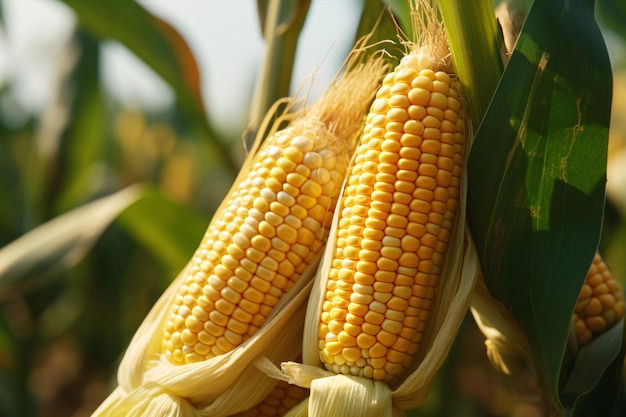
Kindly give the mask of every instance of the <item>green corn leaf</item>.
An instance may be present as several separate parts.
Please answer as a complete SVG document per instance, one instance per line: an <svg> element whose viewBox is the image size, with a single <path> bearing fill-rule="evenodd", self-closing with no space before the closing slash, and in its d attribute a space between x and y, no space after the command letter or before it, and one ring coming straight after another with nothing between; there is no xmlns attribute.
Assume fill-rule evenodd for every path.
<svg viewBox="0 0 626 417"><path fill-rule="evenodd" d="M194 212L185 206L177 204L169 200L155 189L147 188L143 198L120 215L117 221L163 265L174 274L182 270L197 248L206 230L210 220Z"/></svg>
<svg viewBox="0 0 626 417"><path fill-rule="evenodd" d="M204 104L202 99L200 74L194 55L183 37L167 22L151 14L136 1L114 0L103 2L87 2L80 0L62 0L76 11L80 25L99 39L111 39L119 41L135 54L158 74L173 88L178 100L178 104L200 135L210 140L211 152L220 155L222 160L236 173L238 169L238 163L231 154L228 143L221 142L213 127L207 118Z"/></svg>
<svg viewBox="0 0 626 417"><path fill-rule="evenodd" d="M617 356L609 365L599 381L592 391L580 398L571 414L574 417L621 417L626 415L626 384L624 380L623 364L626 353L624 349L624 344L626 341L626 328L622 328L622 348Z"/></svg>
<svg viewBox="0 0 626 417"><path fill-rule="evenodd" d="M257 7L262 35L266 43L266 49L263 66L258 76L254 94L254 101L250 113L249 130L246 134L246 144L251 145L265 114L277 100L290 96L290 91L293 70L299 37L310 7L311 0L289 0L285 1L269 0L257 0Z"/></svg>
<svg viewBox="0 0 626 417"><path fill-rule="evenodd" d="M379 0L365 0L354 40L356 42L364 36L371 34L369 44L375 44L380 42L380 48L374 48L373 51L378 51L382 48L396 60L394 62L396 65L405 53L404 47L400 45L390 43L389 40L398 41L398 32L397 21L401 16L393 16L390 7ZM403 8L400 13L406 12ZM403 1L401 4L407 5ZM408 14L408 7L406 10Z"/></svg>
<svg viewBox="0 0 626 417"><path fill-rule="evenodd" d="M536 0L530 11L514 52L476 136L469 160L468 219L481 261L482 270L491 292L509 308L528 336L536 367L545 380L555 407L573 405L559 396L562 366L573 309L598 243L603 216L608 132L612 86L611 69L603 39L594 19L592 0ZM606 366L612 357L604 357L597 366Z"/></svg>
<svg viewBox="0 0 626 417"><path fill-rule="evenodd" d="M602 20L602 23L622 37L622 40L626 41L626 25L623 23L626 22L626 3L622 0L598 0L598 8L597 8L599 16Z"/></svg>
<svg viewBox="0 0 626 417"><path fill-rule="evenodd" d="M196 62L188 46L179 34L170 25L151 14L138 3L119 0L104 2L84 2L77 0L64 0L77 14L80 25L98 37L104 39L114 39L120 41L155 71L178 92L185 102L192 100L199 109L203 109L199 83L199 74Z"/></svg>
<svg viewBox="0 0 626 417"><path fill-rule="evenodd" d="M60 212L65 211L81 203L93 193L95 180L100 172L103 157L106 153L108 144L106 111L100 84L99 69L99 45L93 38L83 31L78 30L75 37L80 56L69 83L75 93L71 100L70 109L71 116L68 120L68 125L61 136L57 162L62 189L55 202L55 209Z"/></svg>
<svg viewBox="0 0 626 417"><path fill-rule="evenodd" d="M139 187L129 187L112 195L93 201L57 217L39 226L0 249L0 299L11 291L31 289L74 265L86 255L109 224L126 208L140 197L141 193Z"/></svg>
<svg viewBox="0 0 626 417"><path fill-rule="evenodd" d="M409 40L414 40L414 37L412 21L410 9L410 2L405 0L381 0L383 4L387 6L392 11L394 16L397 18L397 22L401 29Z"/></svg>

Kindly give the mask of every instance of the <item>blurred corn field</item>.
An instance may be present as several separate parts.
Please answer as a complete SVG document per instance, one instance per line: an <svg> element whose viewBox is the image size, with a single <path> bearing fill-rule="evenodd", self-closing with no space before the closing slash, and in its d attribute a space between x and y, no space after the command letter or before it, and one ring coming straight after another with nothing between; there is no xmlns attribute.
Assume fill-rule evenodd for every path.
<svg viewBox="0 0 626 417"><path fill-rule="evenodd" d="M264 113L277 99L293 94L309 74L314 74L313 83L302 88L314 97L335 73L355 41L375 27L374 40L396 39L396 24L410 34L408 6L405 0L352 0L338 7L330 0L241 1L230 7L216 0L177 2L175 18L169 15L163 1L0 0L0 417L27 416L89 416L114 388L116 367L132 336L152 305L193 254L214 212L231 185ZM412 416L529 417L546 415L546 404L536 399L537 375L521 373L513 379L493 369L485 352L484 338L469 312L446 362L434 382L425 405ZM603 186L593 203L601 209L589 226L580 228L594 247L599 235L593 233L593 225L602 225L599 250L618 281L626 281L626 13L622 0L576 1L593 9L611 59L612 93L598 98L612 103L608 145L606 204ZM40 10L59 10L69 21L58 45L35 44L22 51L35 63L47 55L47 93L38 105L24 106L18 67L11 64L9 51L19 3L23 30L38 31L38 26L23 23ZM124 50L156 84L157 106L150 99L126 101L105 72L111 47ZM616 361L598 384L609 393L604 401L623 403L621 363ZM218 44L233 56L213 55L211 65L227 76L219 79L207 69L204 44ZM222 23L199 34L185 25L202 13L211 13L211 22ZM519 29L533 2L519 0L506 3L518 11L511 21ZM248 56L248 68L231 71L234 55ZM537 303L555 303L557 311L561 295L557 292L536 299ZM584 404L579 416L608 415ZM237 30L248 34L250 50L241 49ZM555 38L554 50L571 46L562 38ZM595 62L581 62L579 70L591 71ZM329 24L345 25L341 31L327 31ZM578 164L594 170L598 161ZM225 117L223 107L239 109ZM503 79L499 92L513 84ZM242 29L241 12L250 17ZM543 27L534 21L528 33ZM26 86L27 94L42 86ZM603 398L592 391L591 400ZM231 90L231 97L216 94ZM125 75L110 68L108 74ZM480 130L489 128L488 117ZM566 230L560 238L571 240ZM502 4L493 0L493 11Z"/></svg>

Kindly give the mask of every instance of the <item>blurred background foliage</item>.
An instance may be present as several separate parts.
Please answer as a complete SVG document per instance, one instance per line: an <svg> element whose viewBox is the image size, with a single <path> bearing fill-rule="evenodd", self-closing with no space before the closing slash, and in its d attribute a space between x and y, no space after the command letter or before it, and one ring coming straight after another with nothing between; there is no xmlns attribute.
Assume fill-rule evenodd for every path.
<svg viewBox="0 0 626 417"><path fill-rule="evenodd" d="M118 360L144 315L194 252L214 211L233 181L259 117L275 99L294 92L309 72L318 73L309 91L312 100L325 87L359 34L367 32L387 5L401 6L402 1L353 0L337 5L332 0L292 1L276 15L290 29L277 34L262 25L274 2L243 0L232 7L218 0L176 2L174 7L165 0L86 2L78 0L1 0L0 5L0 307L0 416L88 416L113 388ZM491 368L484 353L483 338L468 315L449 358L433 386L428 402L414 416L541 416L543 411L532 396L533 378L509 380ZM615 275L623 281L626 277L626 29L626 9L619 0L597 0L598 17L611 55L614 78L613 108L610 137L606 214L601 250ZM376 35L382 38L396 36L392 25L385 19ZM52 35L19 44L22 34L40 31ZM271 56L265 49L264 36L279 45Z"/></svg>

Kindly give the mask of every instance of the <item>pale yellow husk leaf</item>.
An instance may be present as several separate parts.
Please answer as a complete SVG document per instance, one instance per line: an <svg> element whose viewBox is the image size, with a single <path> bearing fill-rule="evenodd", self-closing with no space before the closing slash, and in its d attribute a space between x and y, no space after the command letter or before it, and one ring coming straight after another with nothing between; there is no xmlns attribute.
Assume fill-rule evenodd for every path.
<svg viewBox="0 0 626 417"><path fill-rule="evenodd" d="M302 348L302 363L283 362L280 371L268 361L257 361L256 365L270 376L311 389L309 398L290 411L287 416L333 417L338 416L369 417L404 416L404 410L419 407L425 400L431 383L446 357L469 307L470 299L479 271L479 261L465 219L467 176L464 168L457 213L457 217L448 248L447 260L441 275L441 283L419 351L405 375L392 387L383 382L355 376L337 375L324 369L319 357L318 330L323 299L335 246L340 206L336 210L328 241L309 297ZM445 34L433 11L426 1L419 1L420 13L415 12L414 16L422 33L418 44L407 43L412 62L417 62L424 68L450 71L448 50L442 47L442 42L446 43ZM469 153L471 142L471 130L468 126L466 133L465 159Z"/></svg>
<svg viewBox="0 0 626 417"><path fill-rule="evenodd" d="M164 323L168 315L168 310L190 265L183 270L155 304L135 334L121 362L118 372L118 386L93 414L93 416L148 416L226 416L247 410L259 402L271 391L277 381L250 364L260 355L278 363L298 357L300 353L306 301L319 260L319 255L275 307L266 322L254 336L227 354L200 362L178 366L170 363L161 350ZM258 132L269 130L268 137L275 133L280 123L288 122L290 127L305 130L313 130L319 138L321 147L345 144L345 164L347 165L361 130L364 115L387 68L380 55L366 55L366 37L355 48L337 76L323 96L313 105L294 109L299 102L286 99L287 111L268 128L266 121ZM257 137L237 179L233 189L244 177L265 138ZM265 120L270 120L274 115L271 110Z"/></svg>
<svg viewBox="0 0 626 417"><path fill-rule="evenodd" d="M311 285L310 279L315 268L314 264L303 273L301 278L277 305L274 311L256 335L240 346L227 354L202 362L181 366L171 365L160 352L161 325L169 300L175 292L168 290L157 303L140 328L124 356L118 372L118 387L93 415L102 416L225 416L248 409L267 395L276 383L248 364L256 357L261 354L277 361L283 358L297 356L306 299Z"/></svg>
<svg viewBox="0 0 626 417"><path fill-rule="evenodd" d="M525 13L517 8L512 0L502 0L495 8L495 14L501 29L503 44L501 54L501 58L505 67L507 65L516 43L518 37L525 19Z"/></svg>
<svg viewBox="0 0 626 417"><path fill-rule="evenodd" d="M527 371L533 368L530 348L526 336L514 320L509 310L500 302L491 296L481 274L478 280L473 293L470 308L472 314L477 325L485 337L485 344L488 358L494 367L507 375L516 374L523 370Z"/></svg>

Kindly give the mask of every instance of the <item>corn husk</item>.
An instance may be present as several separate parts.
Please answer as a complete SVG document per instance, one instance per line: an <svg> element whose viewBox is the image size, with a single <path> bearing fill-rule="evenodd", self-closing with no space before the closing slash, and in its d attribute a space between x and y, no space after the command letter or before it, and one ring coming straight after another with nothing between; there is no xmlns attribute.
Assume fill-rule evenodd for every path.
<svg viewBox="0 0 626 417"><path fill-rule="evenodd" d="M279 370L272 361L260 359L254 364L273 378L281 379L311 389L310 397L287 415L291 417L300 416L403 416L405 410L421 406L426 399L431 382L445 360L468 308L478 269L478 261L473 244L461 228L465 229L465 223L455 228L454 239L458 246L447 254L455 260L448 263L442 275L442 284L420 350L411 367L398 386L394 390L385 383L355 376L338 375L323 369L317 348L317 329L319 318L319 307L313 303L320 304L321 288L325 288L323 276L327 276L329 266L327 260L331 255L333 245L328 244L311 292L305 325L305 333L303 341L303 363L283 362Z"/></svg>
<svg viewBox="0 0 626 417"><path fill-rule="evenodd" d="M529 371L533 369L531 352L526 335L512 317L511 312L500 302L492 297L481 274L474 291L472 297L470 310L477 325L485 337L485 345L488 358L493 366L498 370L507 375L518 374Z"/></svg>
<svg viewBox="0 0 626 417"><path fill-rule="evenodd" d="M320 255L308 266L299 279L278 303L264 324L255 335L228 353L200 362L183 365L172 365L162 352L163 329L169 309L192 261L184 269L155 304L135 334L121 362L118 372L118 386L92 416L226 416L247 410L263 399L277 382L251 364L260 355L276 363L300 356L303 324L307 299ZM345 150L345 165L347 165L360 132L365 112L375 93L377 85L386 71L386 65L380 55L366 54L367 37L357 45L324 95L314 105L298 107L300 100L285 100L274 105L287 104L285 113L274 119L274 111L269 112L259 132L269 131L266 137L258 135L232 189L245 177L257 152L269 141L280 125L288 124L290 128L315 133L320 139L320 146L343 146Z"/></svg>
<svg viewBox="0 0 626 417"><path fill-rule="evenodd" d="M465 172L462 181L456 221L451 237L438 291L430 317L419 351L412 364L399 381L391 386L384 382L356 376L339 375L325 370L319 358L318 333L322 304L335 246L340 206L337 207L327 246L314 281L307 309L302 351L303 363L283 362L280 369L267 360L256 360L256 366L272 377L285 380L291 383L310 388L310 397L292 410L287 416L343 416L348 415L357 417L376 416L403 416L405 410L421 406L426 398L430 384L446 358L469 306L470 298L478 273L479 263L465 220L465 204L467 184ZM422 62L425 68L447 69L450 74L449 54L444 32L435 12L426 1L419 1L417 5L413 4L413 15L417 29L421 30L420 41L406 44L409 50L418 55L417 62ZM465 156L469 154L471 128L466 130Z"/></svg>
<svg viewBox="0 0 626 417"><path fill-rule="evenodd" d="M501 30L503 41L502 61L505 66L508 62L512 53L526 16L525 12L518 9L512 1L504 0L495 8L495 14Z"/></svg>

